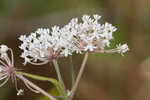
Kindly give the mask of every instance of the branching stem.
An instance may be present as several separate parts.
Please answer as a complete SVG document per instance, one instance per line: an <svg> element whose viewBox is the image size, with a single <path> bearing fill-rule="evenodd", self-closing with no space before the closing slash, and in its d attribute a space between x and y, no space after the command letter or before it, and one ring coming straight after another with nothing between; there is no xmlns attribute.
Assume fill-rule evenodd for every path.
<svg viewBox="0 0 150 100"><path fill-rule="evenodd" d="M22 76L24 75L17 75L17 77L31 86L42 94L49 98L51 100L56 100L53 96L48 93L36 85L24 77Z"/></svg>

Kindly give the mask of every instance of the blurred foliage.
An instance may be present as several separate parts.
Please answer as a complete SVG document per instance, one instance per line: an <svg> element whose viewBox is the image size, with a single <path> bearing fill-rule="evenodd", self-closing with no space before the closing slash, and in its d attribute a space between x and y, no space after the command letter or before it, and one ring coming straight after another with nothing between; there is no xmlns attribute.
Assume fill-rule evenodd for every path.
<svg viewBox="0 0 150 100"><path fill-rule="evenodd" d="M0 14L3 15L3 14L9 16L11 16L13 14L22 14L24 15L23 18L28 18L38 16L46 15L50 12L53 13L54 11L54 13L58 11L62 11L69 10L73 9L80 8L86 9L90 7L94 7L95 6L95 2L94 4L93 0L12 0L14 1L10 0L1 0L0 5L1 5L0 8L0 12L1 10ZM87 2L89 3L84 3Z"/></svg>
<svg viewBox="0 0 150 100"><path fill-rule="evenodd" d="M8 87L8 83L7 85L3 86L0 91L1 91L0 94L1 92L0 100L6 100L7 97L10 91L10 88Z"/></svg>

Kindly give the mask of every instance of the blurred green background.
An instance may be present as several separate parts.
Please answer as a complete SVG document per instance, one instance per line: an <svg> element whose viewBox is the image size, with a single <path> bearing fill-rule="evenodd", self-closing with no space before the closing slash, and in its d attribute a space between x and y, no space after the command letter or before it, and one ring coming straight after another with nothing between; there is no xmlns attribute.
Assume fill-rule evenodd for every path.
<svg viewBox="0 0 150 100"><path fill-rule="evenodd" d="M118 54L90 54L87 65L79 87L74 100L150 100L150 24L149 26L150 18L150 0L0 0L0 44L5 44L14 50L15 58L15 63L17 68L22 69L26 72L52 77L56 77L55 71L53 65L49 65L39 66L35 66L28 64L25 66L22 65L23 61L19 56L21 52L18 47L21 43L17 38L22 34L29 34L37 29L41 27L45 28L49 28L54 25L58 25L62 26L68 23L72 17L76 17L80 18L84 14L90 14L88 15L97 14L102 15L101 23L106 21L111 23L119 29L114 34L115 40L112 41L112 47L117 43L126 43L129 45L130 51L123 57ZM33 93L26 89L22 82L18 81L18 87L25 88L25 92L23 96L17 96L16 91L14 86L11 81L0 89L0 100L48 100L41 95ZM61 71L66 84L68 88L70 88L71 82L71 75L69 72L68 59L62 59L58 61L61 65ZM53 85L48 83L31 80L35 83L44 89L56 95L56 91ZM78 72L83 56L81 55L74 55L73 60L75 67L76 73Z"/></svg>

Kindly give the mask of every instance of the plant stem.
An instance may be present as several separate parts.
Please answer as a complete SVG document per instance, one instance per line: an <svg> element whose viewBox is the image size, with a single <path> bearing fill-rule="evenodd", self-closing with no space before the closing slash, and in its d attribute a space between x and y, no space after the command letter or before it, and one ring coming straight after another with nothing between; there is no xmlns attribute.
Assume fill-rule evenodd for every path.
<svg viewBox="0 0 150 100"><path fill-rule="evenodd" d="M72 76L72 89L75 83L75 74L74 67L72 59L72 56L69 56L70 65L70 69Z"/></svg>
<svg viewBox="0 0 150 100"><path fill-rule="evenodd" d="M36 85L21 75L17 75L17 77L31 86L37 90L42 94L46 96L51 100L56 100L54 97L42 89L40 88Z"/></svg>
<svg viewBox="0 0 150 100"><path fill-rule="evenodd" d="M67 96L66 91L65 90L61 83L55 79L47 77L45 77L37 75L27 73L23 72L16 71L15 73L21 75L32 78L33 79L42 81L46 81L50 82L54 85L55 85L57 89L61 96L63 96L65 99Z"/></svg>
<svg viewBox="0 0 150 100"><path fill-rule="evenodd" d="M59 81L62 85L64 88L65 90L65 86L63 81L62 78L59 68L59 66L56 60L53 60L53 62L57 75Z"/></svg>
<svg viewBox="0 0 150 100"><path fill-rule="evenodd" d="M85 67L88 57L88 52L86 52L86 53L83 60L79 73L76 79L74 87L72 89L68 100L72 100L77 89L79 84L79 82L84 71Z"/></svg>

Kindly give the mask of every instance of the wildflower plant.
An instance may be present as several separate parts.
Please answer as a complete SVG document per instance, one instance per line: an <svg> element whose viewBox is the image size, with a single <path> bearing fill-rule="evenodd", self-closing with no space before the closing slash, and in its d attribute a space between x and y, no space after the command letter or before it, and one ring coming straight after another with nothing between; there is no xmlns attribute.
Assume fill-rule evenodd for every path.
<svg viewBox="0 0 150 100"><path fill-rule="evenodd" d="M91 17L88 15L83 15L82 20L78 22L78 18L74 18L66 25L62 27L56 26L51 27L53 28L40 28L35 31L28 36L24 35L20 35L19 39L23 43L18 47L23 51L20 57L24 58L24 66L28 63L35 65L42 65L53 62L58 78L58 82L56 79L44 77L42 76L34 75L27 73L21 72L14 68L13 51L5 45L1 45L0 52L0 59L1 57L0 63L2 64L0 67L0 80L4 80L0 85L1 86L2 86L7 82L9 78L11 78L17 88L17 79L18 79L22 80L27 87L32 91L36 93L41 93L46 96L50 98L52 100L57 100L58 98L52 96L48 93L43 90L24 77L24 76L32 78L37 80L50 82L54 84L58 90L61 98L64 100L72 100L79 84L79 82L84 71L88 56L89 53L119 53L122 55L129 50L127 44L122 44L124 45L119 44L115 46L117 47L113 49L105 49L110 47L110 42L113 38L113 33L118 29L107 22L103 24L100 24L99 21L102 17L96 14ZM70 68L72 75L72 88L70 89L66 89L65 85L62 78L57 61L63 57L69 57L71 64L70 63ZM74 68L72 62L72 55L76 53L83 54L84 54L83 62L82 62L79 73L78 73L76 77L74 73ZM16 94L18 95L22 94L24 90L22 89L19 90L17 89L18 93ZM11 61L9 58L7 52L10 51L11 55ZM5 63L2 61L4 59Z"/></svg>

